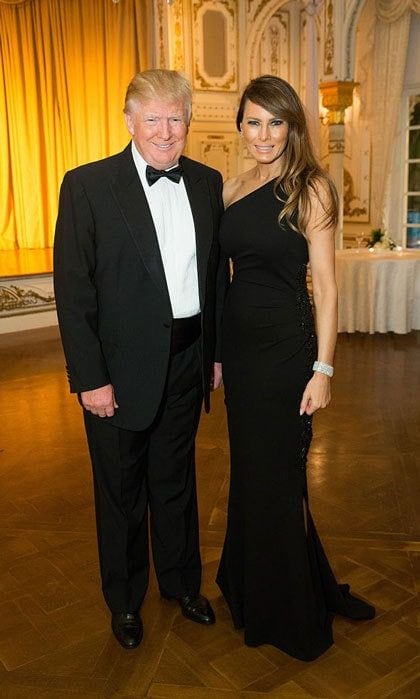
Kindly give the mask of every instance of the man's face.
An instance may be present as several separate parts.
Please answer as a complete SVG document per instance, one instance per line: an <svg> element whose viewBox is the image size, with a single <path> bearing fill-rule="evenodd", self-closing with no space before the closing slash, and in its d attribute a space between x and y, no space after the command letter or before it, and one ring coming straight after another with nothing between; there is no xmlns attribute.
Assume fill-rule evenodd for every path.
<svg viewBox="0 0 420 699"><path fill-rule="evenodd" d="M125 113L126 125L140 154L148 164L159 170L167 169L177 164L185 146L189 126L183 100L167 101L160 99L152 99L144 102L134 104L130 113Z"/></svg>

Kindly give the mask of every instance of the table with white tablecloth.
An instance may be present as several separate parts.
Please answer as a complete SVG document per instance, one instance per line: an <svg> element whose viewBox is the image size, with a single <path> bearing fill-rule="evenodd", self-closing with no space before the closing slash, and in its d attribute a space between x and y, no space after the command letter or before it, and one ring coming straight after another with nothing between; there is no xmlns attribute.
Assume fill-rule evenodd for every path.
<svg viewBox="0 0 420 699"><path fill-rule="evenodd" d="M404 335L414 329L420 329L420 250L383 251L363 249L359 250L336 250L336 273L339 297L338 316L338 331L351 333L356 331L373 333L393 331Z"/></svg>

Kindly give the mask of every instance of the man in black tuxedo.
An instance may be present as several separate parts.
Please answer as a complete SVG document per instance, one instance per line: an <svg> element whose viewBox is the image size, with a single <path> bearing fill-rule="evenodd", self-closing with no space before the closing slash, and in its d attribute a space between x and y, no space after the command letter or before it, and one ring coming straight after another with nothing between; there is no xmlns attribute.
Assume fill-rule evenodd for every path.
<svg viewBox="0 0 420 699"><path fill-rule="evenodd" d="M55 241L54 264L56 302L71 391L79 394L93 468L98 539L103 594L112 614L112 630L123 648L135 648L141 641L143 630L139 611L147 589L149 569L148 538L148 510L150 514L153 560L162 597L178 600L185 617L208 625L216 620L209 601L200 594L201 575L194 461L195 439L203 397L208 411L211 383L215 389L221 382L221 367L215 360L216 331L228 273L219 263L218 225L222 210L222 180L219 172L182 156L191 115L191 91L188 81L176 71L152 70L137 74L128 86L124 111L126 124L133 141L121 153L67 172L62 183Z"/></svg>

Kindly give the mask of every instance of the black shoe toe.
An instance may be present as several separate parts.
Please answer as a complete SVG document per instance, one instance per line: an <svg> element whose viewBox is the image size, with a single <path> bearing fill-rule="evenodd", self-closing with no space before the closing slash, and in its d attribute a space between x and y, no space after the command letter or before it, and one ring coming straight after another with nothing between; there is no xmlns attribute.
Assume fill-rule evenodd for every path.
<svg viewBox="0 0 420 699"><path fill-rule="evenodd" d="M126 649L132 649L137 647L141 642L143 635L143 625L138 613L118 613L112 615L112 630L116 638L122 647Z"/></svg>
<svg viewBox="0 0 420 699"><path fill-rule="evenodd" d="M209 601L201 595L191 596L186 595L180 598L179 602L183 615L187 618L198 623L210 625L215 623L215 615Z"/></svg>

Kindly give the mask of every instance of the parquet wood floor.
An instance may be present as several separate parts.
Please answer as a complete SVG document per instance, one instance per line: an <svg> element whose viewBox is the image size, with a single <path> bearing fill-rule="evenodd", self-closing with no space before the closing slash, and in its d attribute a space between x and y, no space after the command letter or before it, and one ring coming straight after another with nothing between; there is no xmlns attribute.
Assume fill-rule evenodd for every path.
<svg viewBox="0 0 420 699"><path fill-rule="evenodd" d="M228 481L228 451L222 392L215 394L212 414L202 418L198 440L198 480L204 580L203 590L213 601L218 617L215 627L202 627L182 618L175 603L160 600L153 577L143 610L146 637L138 650L127 652L120 648L111 635L108 614L100 594L89 463L78 405L68 394L57 330L45 329L0 337L1 412L0 475L0 697L4 699L119 698L188 699L335 698L339 697L415 699L420 696L420 641L417 597L420 565L419 550L418 472L420 379L418 369L420 332L407 335L339 336L333 404L315 418L316 435L310 455L310 492L314 518L338 577L377 605L378 615L373 622L357 624L338 617L334 622L335 645L320 659L310 664L298 661L267 645L254 650L243 645L241 633L232 628L227 609L214 580L224 532Z"/></svg>

